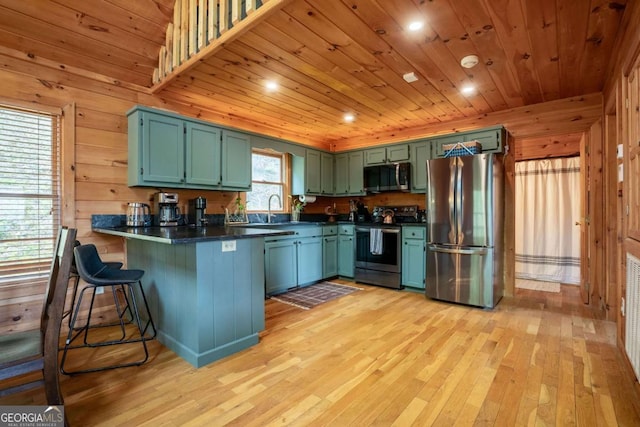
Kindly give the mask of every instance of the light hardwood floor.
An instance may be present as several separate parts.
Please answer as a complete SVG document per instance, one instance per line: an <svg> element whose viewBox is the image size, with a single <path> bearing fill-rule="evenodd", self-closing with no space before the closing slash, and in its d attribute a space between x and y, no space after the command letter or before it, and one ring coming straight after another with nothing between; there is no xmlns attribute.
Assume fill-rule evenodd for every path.
<svg viewBox="0 0 640 427"><path fill-rule="evenodd" d="M151 345L151 360L143 366L62 378L67 414L73 426L193 425L198 426L239 425L243 426L294 425L368 426L539 425L640 426L640 402L637 383L623 364L622 357L615 344L615 324L600 319L580 303L576 288L564 286L561 295L519 290L515 298L503 299L495 310L489 311L427 300L422 294L397 291L357 284L365 289L307 311L270 300L266 302L267 328L257 346L197 370L154 341ZM42 404L42 392L35 391L2 399L2 404ZM84 357L97 358L93 353L75 359L80 364Z"/></svg>

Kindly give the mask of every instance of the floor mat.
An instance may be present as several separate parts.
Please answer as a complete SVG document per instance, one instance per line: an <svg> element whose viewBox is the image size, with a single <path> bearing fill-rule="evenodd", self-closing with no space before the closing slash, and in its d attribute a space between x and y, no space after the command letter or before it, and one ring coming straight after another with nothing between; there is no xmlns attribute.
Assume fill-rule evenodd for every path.
<svg viewBox="0 0 640 427"><path fill-rule="evenodd" d="M325 302L332 300L362 289L356 287L330 282L321 282L310 286L293 290L279 295L272 296L271 299L295 306L307 310Z"/></svg>

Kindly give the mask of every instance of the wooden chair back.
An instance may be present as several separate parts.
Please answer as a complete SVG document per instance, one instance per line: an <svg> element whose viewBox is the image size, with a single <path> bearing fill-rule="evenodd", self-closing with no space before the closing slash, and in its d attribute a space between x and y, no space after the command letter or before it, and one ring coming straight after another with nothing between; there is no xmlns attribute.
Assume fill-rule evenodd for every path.
<svg viewBox="0 0 640 427"><path fill-rule="evenodd" d="M32 372L42 370L43 378L36 381L15 385L5 388L0 388L0 396L14 393L29 389L39 385L44 385L48 405L63 405L63 400L59 385L58 352L62 318L73 257L73 250L77 230L65 227L61 227L58 234L46 289L39 331L28 331L29 333L19 333L0 336L0 348L6 349L8 355L11 347L40 348L39 352L24 354L13 360L3 360L0 364L0 380L14 378ZM20 354L20 348L14 348L15 352L11 353Z"/></svg>

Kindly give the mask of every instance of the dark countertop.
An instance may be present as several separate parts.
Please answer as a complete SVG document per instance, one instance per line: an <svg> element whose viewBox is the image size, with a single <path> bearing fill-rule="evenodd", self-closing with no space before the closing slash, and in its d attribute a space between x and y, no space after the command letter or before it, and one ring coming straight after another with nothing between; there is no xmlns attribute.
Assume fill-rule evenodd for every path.
<svg viewBox="0 0 640 427"><path fill-rule="evenodd" d="M148 227L128 227L103 228L93 228L92 231L127 238L136 239L169 244L179 244L194 243L206 241L229 240L233 240L247 238L258 238L277 235L289 235L295 233L287 230L252 227L243 227L237 226L227 227L221 226L199 227L180 226L174 227L160 227L156 226Z"/></svg>

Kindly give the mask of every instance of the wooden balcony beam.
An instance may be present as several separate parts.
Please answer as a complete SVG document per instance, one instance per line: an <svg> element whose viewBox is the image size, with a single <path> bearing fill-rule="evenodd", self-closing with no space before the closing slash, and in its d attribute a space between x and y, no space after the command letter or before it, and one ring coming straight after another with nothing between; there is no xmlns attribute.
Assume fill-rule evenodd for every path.
<svg viewBox="0 0 640 427"><path fill-rule="evenodd" d="M239 21L231 28L221 34L217 39L211 40L209 44L182 63L174 67L169 74L156 84L152 86L150 90L152 94L156 94L170 84L181 74L193 68L210 57L214 55L228 44L237 39L247 32L258 25L272 14L278 11L294 0L271 0L264 1L261 7L249 14L244 19ZM181 0L185 2L188 0Z"/></svg>

